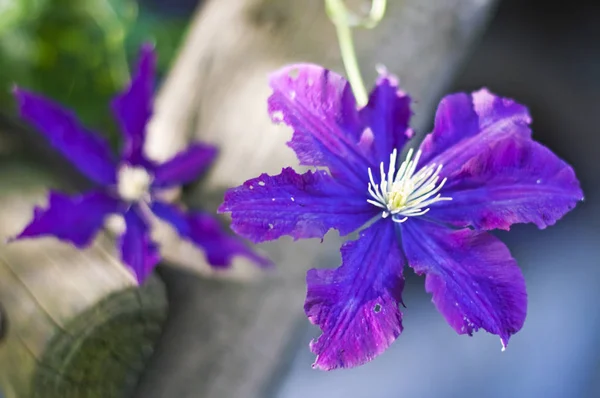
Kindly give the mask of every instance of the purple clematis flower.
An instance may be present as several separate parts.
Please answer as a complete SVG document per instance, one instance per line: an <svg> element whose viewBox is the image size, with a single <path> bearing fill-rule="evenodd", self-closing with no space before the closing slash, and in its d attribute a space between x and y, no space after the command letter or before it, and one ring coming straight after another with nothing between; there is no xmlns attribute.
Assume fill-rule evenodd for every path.
<svg viewBox="0 0 600 398"><path fill-rule="evenodd" d="M322 328L322 335L311 343L311 349L317 356L314 366L325 370L361 365L383 352L402 332L401 296L404 284L403 269L407 263L417 274L425 274L425 289L432 294L435 306L458 334L471 334L481 328L500 337L503 348L524 323L527 303L524 277L506 246L486 230L507 229L514 223L535 223L540 229L553 224L584 198L573 168L531 138L530 117L526 108L510 99L501 98L484 89L470 94L455 94L444 97L437 110L434 129L417 148L410 147L410 98L398 89L396 79L382 72L365 106L359 110L347 80L318 66L301 64L287 67L271 75L270 84L274 92L267 101L272 120L286 123L295 131L289 144L303 165L320 166L318 170L299 174L287 167L277 176L263 175L227 192L219 211L231 213L233 230L257 243L289 235L295 238L322 238L331 227L344 236L375 220L361 231L357 240L347 242L341 247L342 263L338 269L313 269L308 272L305 311L310 321Z"/></svg>
<svg viewBox="0 0 600 398"><path fill-rule="evenodd" d="M114 157L107 143L99 136L83 127L74 114L55 103L38 95L16 88L14 92L22 117L45 135L49 142L100 188L80 195L70 196L51 191L47 208L34 208L34 218L15 239L28 238L49 235L72 243L79 248L86 247L103 226L105 218L111 214L121 214L125 222L125 230L118 241L123 262L132 270L140 283L150 274L160 258L157 247L151 239L148 220L151 213L172 225L183 238L204 249L209 263L216 267L228 266L235 255L246 256L261 265L268 265L269 261L254 253L239 239L224 232L215 218L207 213L185 213L175 205L162 202L156 198L161 190L190 182L199 176L213 161L217 152L215 147L203 144L194 144L164 163L157 164L146 157L143 150L147 123L152 115L152 99L155 70L155 55L152 47L148 45L142 47L138 68L129 87L112 101L112 110L122 129L124 142L120 160Z"/></svg>

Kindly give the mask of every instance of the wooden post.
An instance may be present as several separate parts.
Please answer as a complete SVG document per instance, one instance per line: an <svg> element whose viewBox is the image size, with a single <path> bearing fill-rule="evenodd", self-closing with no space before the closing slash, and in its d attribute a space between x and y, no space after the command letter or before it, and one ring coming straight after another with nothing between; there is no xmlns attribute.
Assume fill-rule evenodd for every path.
<svg viewBox="0 0 600 398"><path fill-rule="evenodd" d="M166 315L166 296L163 283L154 277L138 290L132 277L113 255L114 245L103 236L89 250L81 251L50 238L23 241L0 246L0 292L2 335L0 342L0 386L6 398L126 397L130 396L159 335ZM2 240L18 232L31 217L34 204L44 204L50 178L41 171L3 165L0 172L0 236Z"/></svg>

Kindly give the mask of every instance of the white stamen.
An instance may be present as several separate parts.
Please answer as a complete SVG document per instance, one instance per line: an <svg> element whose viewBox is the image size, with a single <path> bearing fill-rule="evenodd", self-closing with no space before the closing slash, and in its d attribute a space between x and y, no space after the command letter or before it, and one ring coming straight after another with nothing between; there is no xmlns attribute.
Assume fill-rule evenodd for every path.
<svg viewBox="0 0 600 398"><path fill-rule="evenodd" d="M152 177L144 168L131 166L127 165L123 165L118 172L118 177L117 188L119 196L124 200L129 201L139 201L148 198L149 194L149 188L152 181Z"/></svg>
<svg viewBox="0 0 600 398"><path fill-rule="evenodd" d="M448 178L443 179L438 183L443 165L431 164L417 171L417 167L421 154L420 150L413 156L414 151L411 147L405 160L396 171L397 152L395 148L390 157L390 163L386 174L384 170L384 162L380 163L380 183L376 184L371 168L368 169L369 178L368 191L371 197L367 202L382 209L382 217L385 218L391 215L394 222L403 223L410 217L420 216L425 214L430 210L429 206L439 201L453 200L449 197L444 197L439 193Z"/></svg>

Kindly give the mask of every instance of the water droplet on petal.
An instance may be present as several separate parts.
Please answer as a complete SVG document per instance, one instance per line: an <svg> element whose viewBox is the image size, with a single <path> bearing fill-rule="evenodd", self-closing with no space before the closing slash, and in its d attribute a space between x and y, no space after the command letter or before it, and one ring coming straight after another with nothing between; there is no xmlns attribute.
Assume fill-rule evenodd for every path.
<svg viewBox="0 0 600 398"><path fill-rule="evenodd" d="M280 111L279 110L271 113L271 118L274 123L279 123L283 121L284 117L282 111Z"/></svg>

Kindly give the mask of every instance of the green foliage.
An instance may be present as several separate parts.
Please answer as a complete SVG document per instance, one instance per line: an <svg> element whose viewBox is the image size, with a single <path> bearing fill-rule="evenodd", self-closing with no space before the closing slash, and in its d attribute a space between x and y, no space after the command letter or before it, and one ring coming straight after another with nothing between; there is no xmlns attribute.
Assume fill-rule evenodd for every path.
<svg viewBox="0 0 600 398"><path fill-rule="evenodd" d="M42 93L75 110L86 125L108 133L114 141L115 127L108 108L109 99L129 81L130 62L135 61L140 43L147 41L155 41L159 55L159 69L164 71L168 67L186 26L187 20L165 18L138 6L135 0L0 0L0 110L14 117L14 105L10 90L14 84Z"/></svg>

